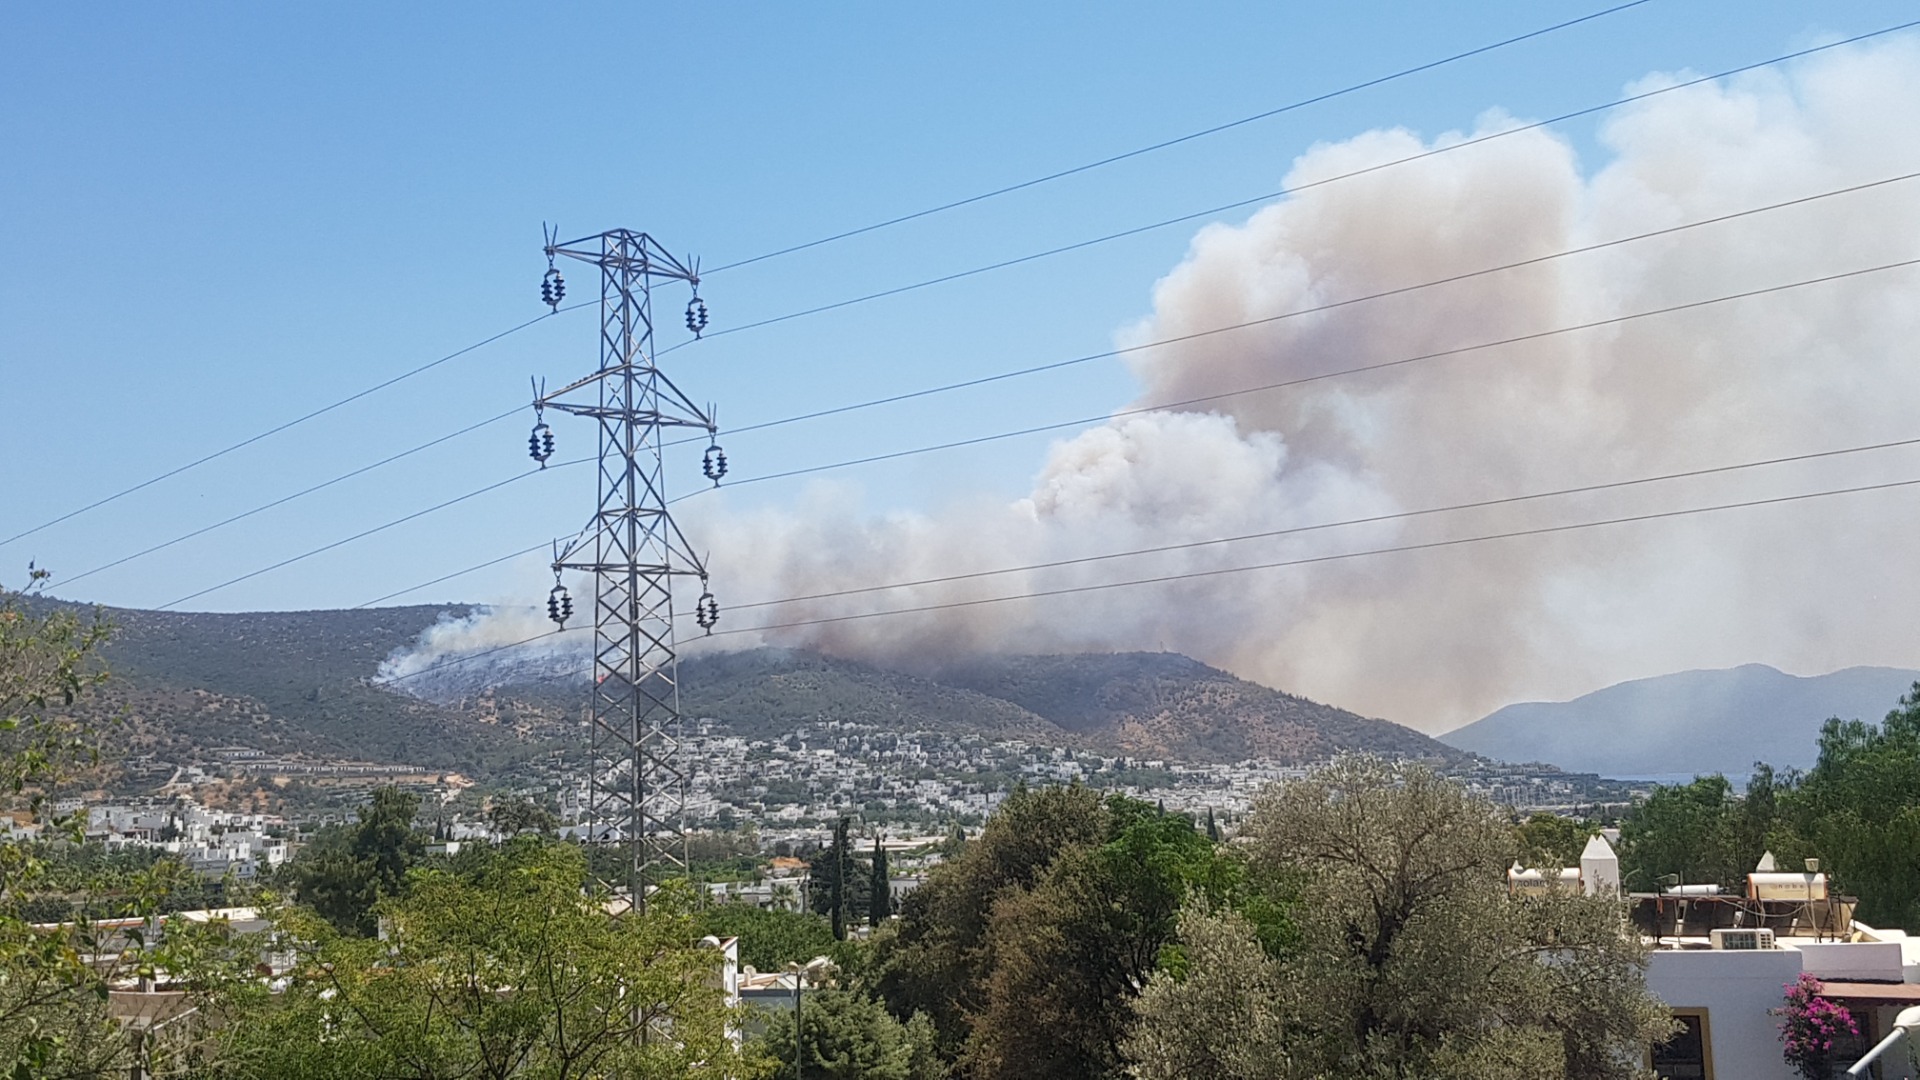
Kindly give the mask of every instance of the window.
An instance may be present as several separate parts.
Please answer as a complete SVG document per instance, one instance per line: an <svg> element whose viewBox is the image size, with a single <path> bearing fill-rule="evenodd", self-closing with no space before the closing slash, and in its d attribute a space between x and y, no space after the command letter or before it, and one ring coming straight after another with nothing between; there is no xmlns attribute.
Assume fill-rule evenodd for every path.
<svg viewBox="0 0 1920 1080"><path fill-rule="evenodd" d="M1710 1034L1706 1010L1675 1010L1673 1018L1682 1028L1667 1041L1651 1048L1650 1064L1656 1075L1663 1080L1713 1080Z"/></svg>

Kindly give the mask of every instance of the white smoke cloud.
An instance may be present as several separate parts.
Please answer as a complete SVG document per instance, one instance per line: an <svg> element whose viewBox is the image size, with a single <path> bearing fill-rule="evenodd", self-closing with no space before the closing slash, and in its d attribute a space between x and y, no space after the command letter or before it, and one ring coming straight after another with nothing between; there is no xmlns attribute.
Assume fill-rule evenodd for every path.
<svg viewBox="0 0 1920 1080"><path fill-rule="evenodd" d="M588 637L575 622L573 632L559 635L543 610L531 606L481 606L464 616L446 616L424 631L410 648L397 651L380 665L374 679L397 691L438 701L452 701L505 682L525 683L571 677L581 670L588 656Z"/></svg>
<svg viewBox="0 0 1920 1080"><path fill-rule="evenodd" d="M1396 297L1130 353L1146 413L1123 416L1053 445L1027 497L1010 504L965 500L936 515L864 513L852 488L817 484L790 509L733 513L715 499L688 520L739 599L785 597L1217 538L1919 434L1920 272L1901 270L1180 409L1166 404L1920 256L1920 183L1914 181ZM1920 562L1907 555L1920 495L1897 491L1675 520L742 635L729 643L801 645L891 661L930 663L959 652L1171 648L1279 687L1437 731L1516 699L1570 696L1621 678L1759 660L1806 672L1859 663L1920 664L1908 614L1920 592ZM1167 339L1920 169L1920 115L1890 103L1920 100L1920 43L1908 39L1654 98L1616 113L1599 132L1611 160L1590 173L1560 136L1538 129L1310 190L1195 236L1186 259L1154 287L1152 313L1119 335L1127 345ZM1181 573L1919 475L1920 453L1897 451L1743 475L733 612L728 626L822 618ZM1496 111L1467 133L1375 131L1306 151L1286 179L1291 187L1514 125ZM413 657L440 655L457 633L444 630Z"/></svg>

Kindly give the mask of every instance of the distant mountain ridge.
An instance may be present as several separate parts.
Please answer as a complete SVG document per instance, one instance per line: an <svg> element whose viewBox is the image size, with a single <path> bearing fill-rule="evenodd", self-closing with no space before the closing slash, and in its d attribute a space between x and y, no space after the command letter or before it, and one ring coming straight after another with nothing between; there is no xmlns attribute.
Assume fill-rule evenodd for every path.
<svg viewBox="0 0 1920 1080"><path fill-rule="evenodd" d="M1715 772L1745 773L1759 760L1778 767L1808 768L1815 760L1817 731L1829 716L1878 722L1920 678L1920 671L1878 667L1852 667L1821 676L1797 677L1760 663L1726 669L1689 671L1616 684L1563 703L1534 702L1509 705L1480 720L1438 737L1448 745L1506 762L1545 762L1567 770L1619 777Z"/></svg>

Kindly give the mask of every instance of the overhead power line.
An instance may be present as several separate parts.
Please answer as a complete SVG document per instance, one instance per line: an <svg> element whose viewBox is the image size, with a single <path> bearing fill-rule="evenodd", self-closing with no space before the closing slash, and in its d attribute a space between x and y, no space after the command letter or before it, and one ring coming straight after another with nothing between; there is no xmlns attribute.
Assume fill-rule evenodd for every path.
<svg viewBox="0 0 1920 1080"><path fill-rule="evenodd" d="M878 592L1002 576L1143 556L1306 534L1334 529L1407 520L1469 510L1497 508L1552 498L1619 490L1684 479L1692 479L1793 463L1800 463L1898 448L1920 446L1920 438L1909 438L1723 465L1691 469L1623 480L1594 483L1523 494L1214 538L1137 548L1045 562L849 588L729 606L732 612Z"/></svg>
<svg viewBox="0 0 1920 1080"><path fill-rule="evenodd" d="M1402 544L1339 553L1069 587L800 620L751 627L714 631L713 636L762 632L883 617L974 607L1019 600L1046 598L1316 564L1370 556L1441 549L1477 543L1554 534L1615 525L1661 520L1722 511L1787 504L1813 499L1898 489L1920 485L1920 477L1903 480L1622 516L1582 522L1505 531L1433 541Z"/></svg>
<svg viewBox="0 0 1920 1080"><path fill-rule="evenodd" d="M1634 234L1412 284L1303 307L1263 317L956 382L841 405L734 428L736 435L994 383L1221 334L1336 310L1519 269L1653 238L1672 236L1696 229L1888 186L1920 178L1920 172L1910 172ZM308 495L514 415L518 407L259 506L61 580L72 583ZM443 578L372 600L360 606L369 606L436 583ZM667 441L666 446L679 445L700 440L684 438Z"/></svg>
<svg viewBox="0 0 1920 1080"><path fill-rule="evenodd" d="M703 336L710 338L760 328L1001 270L1185 223L1211 217L1414 162L1424 160L1643 101L1678 91L1919 26L1920 19L1702 76L1494 132L1240 200L999 261L800 310L711 331Z"/></svg>
<svg viewBox="0 0 1920 1080"><path fill-rule="evenodd" d="M60 580L60 584L64 586L245 519L387 465L521 413L524 407L517 407L403 451L199 528Z"/></svg>
<svg viewBox="0 0 1920 1080"><path fill-rule="evenodd" d="M1589 14L1295 102L1271 110L945 204L710 269L709 274L748 265L968 205L1160 150L1477 56L1642 5L1652 0L1632 0ZM228 446L0 540L2 547L231 453L386 388L523 329L547 317L542 315ZM574 310L591 301L555 310Z"/></svg>
<svg viewBox="0 0 1920 1080"><path fill-rule="evenodd" d="M1591 13L1309 97L1247 116L969 196L715 267L709 274L762 262L943 213L1177 146L1492 52L1640 6L1651 0L1633 0Z"/></svg>
<svg viewBox="0 0 1920 1080"><path fill-rule="evenodd" d="M1591 520L1249 564L954 601L795 620L714 631L712 637L756 633L896 615L913 614L1222 576L1389 554L1406 553L1733 510L1780 505L1822 498L1900 489L1920 485L1920 477ZM734 611L1030 571L1135 556L1500 506L1554 497L1595 492L1902 447L1920 445L1918 437L1657 475L1331 522L1269 532L1136 549L1095 556L789 597L733 606ZM549 631L473 653L457 656L381 682L389 685L551 638L556 631Z"/></svg>
<svg viewBox="0 0 1920 1080"><path fill-rule="evenodd" d="M1920 20L1914 20L1760 61L1539 121L1340 175L1162 221L948 275L737 326L707 332L706 338L761 327L1001 269L1263 202L1316 187L1428 157L1621 106L1659 95L1920 26ZM215 460L432 369L465 354L520 331L556 313L574 310L593 303L589 301L562 307L504 330L439 358L371 386L216 451L156 475L0 540L2 547ZM902 218L715 268L712 273L880 228L952 207L937 207ZM1638 0L1563 24L1569 25L1628 8L1651 0ZM1560 24L1476 51L1481 52L1559 28ZM1047 176L1006 190L1047 181ZM690 342L660 350L662 356ZM1260 118L1254 117L1221 127L1229 127ZM1452 57L1428 66L1436 66L1462 57ZM966 201L992 197L996 191ZM1303 102L1274 111L1281 111L1311 102ZM1334 96L1360 87L1356 87L1325 96ZM1102 164L1096 163L1060 175ZM1150 152L1155 146L1138 152Z"/></svg>
<svg viewBox="0 0 1920 1080"><path fill-rule="evenodd" d="M114 492L102 498L0 540L1 547L106 505L158 483L223 457L435 368L452 360L525 329L557 313L548 312L485 338L436 359L394 376L201 457ZM574 310L585 303L557 309L561 311Z"/></svg>
<svg viewBox="0 0 1920 1080"><path fill-rule="evenodd" d="M1474 344L1272 382L1267 384L1107 412L1067 420L856 458L746 477L730 482L732 486L782 479L983 444L1153 412L1185 409L1222 400L1354 375L1383 371L1510 345L1524 343L1666 315L1919 265L1920 259L1911 259L1771 286ZM705 493L699 490L681 498L685 499Z"/></svg>
<svg viewBox="0 0 1920 1080"><path fill-rule="evenodd" d="M162 605L155 610L167 610L189 601L229 587L386 530L539 474L542 469L531 469L436 504L309 550L280 561L193 592ZM562 468L594 460L589 457L554 464L551 468Z"/></svg>
<svg viewBox="0 0 1920 1080"><path fill-rule="evenodd" d="M1642 5L1652 0L1630 0L1589 14L1301 100L1274 109L959 200L714 268L709 274L763 261L968 205L1160 150L1504 48ZM4 546L212 461L405 380L521 330L548 316L544 315L525 322L202 457L173 468L1 540ZM584 303L560 308L555 312L580 308Z"/></svg>
<svg viewBox="0 0 1920 1080"><path fill-rule="evenodd" d="M1288 310L1277 314L998 373L731 428L734 435L813 420L1055 370L1231 332L1404 295L1570 257L1812 203L1920 178L1920 172L1910 172L1723 214L1408 285ZM682 438L669 445L696 441Z"/></svg>
<svg viewBox="0 0 1920 1080"><path fill-rule="evenodd" d="M1355 374L1394 369L1412 364L1675 313L1886 271L1920 265L1920 258L1809 279L1491 341L1286 380L1167 403L1124 410L865 457L750 477L735 482L740 484L786 478L973 445L1103 421L1117 417L1185 407ZM397 591L359 606L366 606L470 573L537 549L536 545ZM670 500L675 504L713 489L702 489ZM577 464L589 459L574 459L565 465Z"/></svg>
<svg viewBox="0 0 1920 1080"><path fill-rule="evenodd" d="M549 548L551 540L543 540L535 544L460 570L354 605L353 610L365 609L406 594L417 591L520 557Z"/></svg>

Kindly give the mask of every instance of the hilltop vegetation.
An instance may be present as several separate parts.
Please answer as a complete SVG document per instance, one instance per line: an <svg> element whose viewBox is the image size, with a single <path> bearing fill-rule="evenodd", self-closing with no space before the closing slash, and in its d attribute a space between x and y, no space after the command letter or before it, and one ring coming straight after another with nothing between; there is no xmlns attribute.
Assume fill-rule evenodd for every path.
<svg viewBox="0 0 1920 1080"><path fill-rule="evenodd" d="M1340 751L1363 750L1378 753L1455 759L1467 756L1404 726L1366 717L1244 680L1172 652L983 657L966 660L933 676L945 685L968 689L1018 704L1067 732L1136 755L1200 761L1229 761L1262 756L1291 761L1325 760Z"/></svg>
<svg viewBox="0 0 1920 1080"><path fill-rule="evenodd" d="M79 706L92 720L121 719L108 737L127 753L153 752L178 759L196 750L239 743L276 753L307 753L378 762L395 762L484 773L511 763L526 752L511 732L475 721L473 714L398 695L367 683L382 659L412 641L446 610L435 606L367 610L220 614L103 609L115 630L98 657L112 676ZM25 601L38 611L81 610L79 606L36 598Z"/></svg>
<svg viewBox="0 0 1920 1080"><path fill-rule="evenodd" d="M1269 758L1293 764L1325 760L1345 750L1456 761L1470 756L1401 725L1370 718L1252 683L1175 653L1142 653L982 656L915 673L884 670L856 661L801 651L768 648L696 656L681 663L681 700L685 716L717 720L733 733L756 739L780 738L802 725L834 721L998 739L1019 739L1146 759L1206 762ZM496 695L561 708L577 701L576 690L551 682L500 687Z"/></svg>

